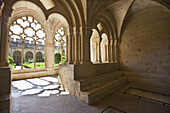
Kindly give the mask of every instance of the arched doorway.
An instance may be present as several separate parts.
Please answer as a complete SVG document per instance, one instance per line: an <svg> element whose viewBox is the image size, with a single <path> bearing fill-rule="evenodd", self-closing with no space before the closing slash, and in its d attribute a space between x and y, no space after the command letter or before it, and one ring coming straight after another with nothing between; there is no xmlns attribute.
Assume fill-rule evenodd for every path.
<svg viewBox="0 0 170 113"><path fill-rule="evenodd" d="M41 52L37 52L36 55L36 62L41 62L42 60L42 53Z"/></svg>
<svg viewBox="0 0 170 113"><path fill-rule="evenodd" d="M29 52L26 52L25 57L25 61L28 61L33 59L33 53L31 51L27 51Z"/></svg>
<svg viewBox="0 0 170 113"><path fill-rule="evenodd" d="M16 63L16 65L22 64L21 63L21 52L20 51L16 51L13 53L14 63Z"/></svg>

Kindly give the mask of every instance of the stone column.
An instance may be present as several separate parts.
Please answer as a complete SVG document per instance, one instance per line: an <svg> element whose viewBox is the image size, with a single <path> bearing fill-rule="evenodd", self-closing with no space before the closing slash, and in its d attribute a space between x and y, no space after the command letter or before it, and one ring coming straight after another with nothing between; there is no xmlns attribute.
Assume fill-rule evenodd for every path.
<svg viewBox="0 0 170 113"><path fill-rule="evenodd" d="M107 56L109 56L108 52L109 54L108 49L108 45L106 43L105 48L105 62L108 63L109 63L109 57Z"/></svg>
<svg viewBox="0 0 170 113"><path fill-rule="evenodd" d="M110 49L110 62L113 63L113 56L114 58L113 50L114 46L113 48L114 44L113 46L113 40L111 40L109 45Z"/></svg>
<svg viewBox="0 0 170 113"><path fill-rule="evenodd" d="M72 39L72 63L75 63L75 40L74 29L72 28L70 28L70 35ZM71 36L71 34L72 34L72 35Z"/></svg>
<svg viewBox="0 0 170 113"><path fill-rule="evenodd" d="M74 58L74 64L78 64L79 63L78 58L79 60L79 47L80 49L79 44L79 29L76 27L74 27L73 29L73 33L74 37L73 35L74 39L74 44L73 42L74 46L73 45L74 49L74 55L75 53Z"/></svg>
<svg viewBox="0 0 170 113"><path fill-rule="evenodd" d="M108 64L110 60L109 59L109 53L110 55L109 48L109 44L106 45L106 50L107 55L106 58L107 56L106 61Z"/></svg>
<svg viewBox="0 0 170 113"><path fill-rule="evenodd" d="M45 44L45 67L48 68L54 68L54 45L55 45L53 41L53 43L47 42Z"/></svg>
<svg viewBox="0 0 170 113"><path fill-rule="evenodd" d="M94 42L93 45L93 54L94 52L93 57L93 62L96 63L97 62L96 51L96 42Z"/></svg>
<svg viewBox="0 0 170 113"><path fill-rule="evenodd" d="M22 40L21 45L22 46L21 51L21 70L23 70L23 61L24 49L24 40Z"/></svg>
<svg viewBox="0 0 170 113"><path fill-rule="evenodd" d="M82 36L81 40L82 38L81 43L81 54L82 58L81 56L82 60L81 63L84 64L88 63L86 64L91 63L90 60L90 38L92 34L92 29L91 29L87 27L81 27L81 38Z"/></svg>
<svg viewBox="0 0 170 113"><path fill-rule="evenodd" d="M10 17L12 10L7 8L8 7L5 7L1 9L0 14L0 87L1 85L0 90L0 113L10 113L11 94L11 71L9 67L7 66L9 66L8 59L9 44L8 40L9 42L8 33L8 18Z"/></svg>
<svg viewBox="0 0 170 113"><path fill-rule="evenodd" d="M99 47L99 63L103 62L101 60L101 36L100 38L100 42L98 43Z"/></svg>
<svg viewBox="0 0 170 113"><path fill-rule="evenodd" d="M68 40L68 35L66 35L66 63L68 63L68 48L69 50L68 45L69 47Z"/></svg>
<svg viewBox="0 0 170 113"><path fill-rule="evenodd" d="M95 47L96 51L95 49L96 53L96 55L95 53L96 57L96 64L98 61L98 42L95 42L96 48Z"/></svg>
<svg viewBox="0 0 170 113"><path fill-rule="evenodd" d="M100 49L99 44L101 42L96 42L96 63L101 63L101 61L99 57L99 53Z"/></svg>
<svg viewBox="0 0 170 113"><path fill-rule="evenodd" d="M8 28L9 28L8 25L9 27L8 23L8 19L10 16L12 12L13 11L7 8L5 6L2 10L1 17L0 15L1 22L0 37L0 67L2 67L9 66L8 59L9 49L8 51L9 47L9 43L8 32L9 31Z"/></svg>
<svg viewBox="0 0 170 113"><path fill-rule="evenodd" d="M81 46L80 51L80 64L83 64L84 58L84 40L83 27L80 27L80 42Z"/></svg>
<svg viewBox="0 0 170 113"><path fill-rule="evenodd" d="M114 40L114 62L117 62L117 40Z"/></svg>
<svg viewBox="0 0 170 113"><path fill-rule="evenodd" d="M48 68L54 68L54 49L55 45L54 40L54 35L56 34L54 34L50 31L46 33L46 36L48 36L45 42L45 67ZM47 23L46 25L48 25Z"/></svg>
<svg viewBox="0 0 170 113"><path fill-rule="evenodd" d="M61 64L63 64L62 58L63 56L63 44L61 44Z"/></svg>
<svg viewBox="0 0 170 113"><path fill-rule="evenodd" d="M54 68L54 52L55 44L54 39L56 32L57 31L52 31L54 30L50 29L49 21L47 21L44 23L44 27L45 25L47 29L48 28L46 31L46 35L45 46L45 68L48 68L50 70Z"/></svg>
<svg viewBox="0 0 170 113"><path fill-rule="evenodd" d="M34 42L34 69L36 69L36 42Z"/></svg>
<svg viewBox="0 0 170 113"><path fill-rule="evenodd" d="M71 64L72 62L72 34L70 32L71 29L69 28L67 28L67 32L68 42L68 56L67 54L68 58L68 64Z"/></svg>

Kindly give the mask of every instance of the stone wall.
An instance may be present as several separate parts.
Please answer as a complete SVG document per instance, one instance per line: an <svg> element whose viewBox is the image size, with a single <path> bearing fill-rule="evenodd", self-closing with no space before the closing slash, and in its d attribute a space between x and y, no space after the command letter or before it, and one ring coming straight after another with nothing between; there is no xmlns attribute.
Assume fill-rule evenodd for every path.
<svg viewBox="0 0 170 113"><path fill-rule="evenodd" d="M121 50L120 57L120 62L121 70L128 71L144 72L149 73L153 73L160 74L158 73L165 74L170 74L170 13L169 13L165 11L156 9L152 10L147 9L149 10L144 10L137 13L136 13L129 18L123 32L122 37L121 36L122 40L120 47L120 52Z"/></svg>

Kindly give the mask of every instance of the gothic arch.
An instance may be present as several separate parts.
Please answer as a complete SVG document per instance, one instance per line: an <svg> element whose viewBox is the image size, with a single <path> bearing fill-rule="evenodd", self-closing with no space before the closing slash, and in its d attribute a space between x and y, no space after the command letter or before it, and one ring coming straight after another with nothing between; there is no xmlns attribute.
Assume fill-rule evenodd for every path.
<svg viewBox="0 0 170 113"><path fill-rule="evenodd" d="M90 46L91 52L90 50L91 58L91 62L95 63L99 63L100 61L99 57L101 56L99 56L100 52L99 53L100 49L100 46L99 48L100 44L100 36L97 30L95 29L93 29L93 31L90 41Z"/></svg>
<svg viewBox="0 0 170 113"><path fill-rule="evenodd" d="M21 63L21 52L17 50L18 51L14 51L13 56L14 60L14 64L15 62L17 66L18 65Z"/></svg>
<svg viewBox="0 0 170 113"><path fill-rule="evenodd" d="M27 51L29 52L26 52L25 56L25 60L28 60L26 61L31 60L33 59L33 53L31 51Z"/></svg>
<svg viewBox="0 0 170 113"><path fill-rule="evenodd" d="M41 62L42 60L42 56L43 58L42 52L37 52L36 55L36 62Z"/></svg>
<svg viewBox="0 0 170 113"><path fill-rule="evenodd" d="M9 20L8 24L11 25L13 21L17 19L18 18L29 15L30 16L31 16L35 19L41 24L44 29L45 33L46 31L47 33L48 29L45 24L46 20L46 17L44 13L41 8L32 2L28 1L18 1L14 3L12 7L13 11L13 12Z"/></svg>

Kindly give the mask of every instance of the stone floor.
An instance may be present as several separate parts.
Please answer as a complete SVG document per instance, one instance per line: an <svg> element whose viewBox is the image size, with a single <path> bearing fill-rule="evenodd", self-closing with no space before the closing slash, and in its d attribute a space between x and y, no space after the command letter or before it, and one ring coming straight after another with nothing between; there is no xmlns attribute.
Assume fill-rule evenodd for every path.
<svg viewBox="0 0 170 113"><path fill-rule="evenodd" d="M72 96L67 92L66 92L58 85L58 81L57 77L41 77L43 78L38 78L30 79L15 81L12 82L12 108L11 112L14 113L99 113L102 111L99 109L97 109L93 107L89 106L83 102Z"/></svg>
<svg viewBox="0 0 170 113"><path fill-rule="evenodd" d="M126 90L131 86L126 85L128 86L126 86L117 92L105 98L105 99L100 101L96 103L93 107L100 109L104 109L108 106L110 105L118 109L126 112L127 113L170 113L170 106L168 105L164 106L164 105L157 102L148 100L146 99L139 99L138 97L122 93Z"/></svg>
<svg viewBox="0 0 170 113"><path fill-rule="evenodd" d="M150 101L142 99L139 99L133 96L123 94L123 91L127 89L128 85L121 90L114 94L113 94L91 106L88 105L83 102L72 96L67 92L66 92L58 85L58 81L57 77L44 77L40 78L30 79L25 80L15 81L12 82L12 108L11 112L14 113L100 113L104 110L110 105L120 110L107 110L102 113L123 113L118 111L124 111L128 113L170 113L170 106L166 106Z"/></svg>

